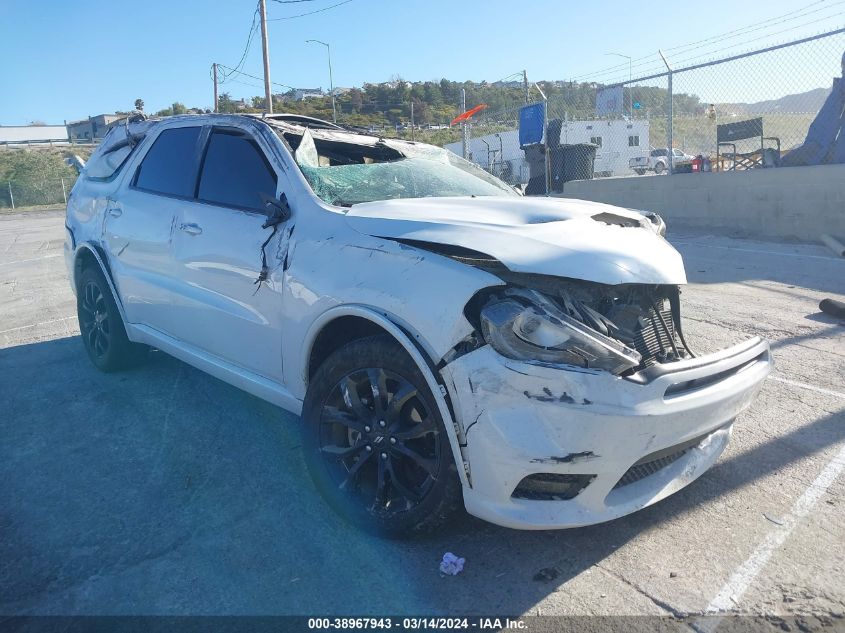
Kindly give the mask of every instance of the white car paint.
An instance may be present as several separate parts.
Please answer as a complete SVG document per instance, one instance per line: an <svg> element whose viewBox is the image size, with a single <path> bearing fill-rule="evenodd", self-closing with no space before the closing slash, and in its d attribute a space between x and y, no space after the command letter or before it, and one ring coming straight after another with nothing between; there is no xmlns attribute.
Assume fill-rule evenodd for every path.
<svg viewBox="0 0 845 633"><path fill-rule="evenodd" d="M605 204L574 199L526 197L497 199L477 198L402 199L353 205L346 217L350 226L366 234L461 246L493 256L513 271L560 276L613 285L622 283L685 284L686 278L680 254L660 236L646 227L636 230L619 226L611 226L593 219L596 214L607 213L642 221L641 214Z"/></svg>
<svg viewBox="0 0 845 633"><path fill-rule="evenodd" d="M513 198L432 198L364 203L344 209L324 203L311 190L287 147L266 123L251 117L215 115L170 118L152 128L113 181L94 181L81 176L68 203L66 257L72 282L79 255L92 252L112 284L131 341L147 343L281 407L299 414L308 385L310 353L319 333L339 316L356 316L380 325L406 349L427 380L446 425L469 512L495 523L522 528L566 527L605 521L651 504L690 482L714 462L727 442L731 421L747 407L771 367L767 344L759 339L705 358L666 363L666 373L654 378L646 370L626 379L604 371L510 360L486 345L460 356L453 349L475 331L463 310L477 291L506 284L493 273L395 241L400 239L458 246L496 257L513 272L567 277L605 284L685 284L682 257L637 212L577 200ZM293 213L266 244L268 276L260 287L253 282L261 266L260 247L270 234L263 215L146 194L130 188L131 177L157 134L171 127L206 124L241 128L256 139L278 176L278 193L286 196ZM572 501L529 501L510 498L515 486L527 473L596 473L596 481ZM643 456L699 437L699 443L671 465L620 490L612 490L622 474ZM640 221L639 227L611 226L592 217L604 213ZM667 396L666 388L709 377L712 382ZM567 458L590 453L590 459Z"/></svg>

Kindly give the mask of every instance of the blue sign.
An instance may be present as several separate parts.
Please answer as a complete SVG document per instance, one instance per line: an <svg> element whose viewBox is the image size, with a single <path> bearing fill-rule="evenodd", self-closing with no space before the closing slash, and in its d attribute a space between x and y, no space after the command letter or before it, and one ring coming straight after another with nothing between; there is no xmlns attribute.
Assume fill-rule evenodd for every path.
<svg viewBox="0 0 845 633"><path fill-rule="evenodd" d="M538 103L531 105L525 106L520 109L519 124L519 142L521 147L532 144L541 143L543 139L544 121L544 103Z"/></svg>
<svg viewBox="0 0 845 633"><path fill-rule="evenodd" d="M636 109L641 109L641 103L637 101L636 100L633 104L633 108Z"/></svg>

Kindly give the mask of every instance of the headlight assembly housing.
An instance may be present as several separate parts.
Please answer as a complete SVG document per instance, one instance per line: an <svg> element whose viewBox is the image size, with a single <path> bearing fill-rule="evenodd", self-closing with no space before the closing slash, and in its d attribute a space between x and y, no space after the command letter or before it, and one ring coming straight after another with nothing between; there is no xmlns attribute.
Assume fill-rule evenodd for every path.
<svg viewBox="0 0 845 633"><path fill-rule="evenodd" d="M494 299L481 310L480 319L484 338L497 352L511 359L575 365L581 367L600 369L616 374L620 374L639 365L642 357L637 351L596 331L577 320L565 314L539 292L533 291L520 291L518 295Z"/></svg>

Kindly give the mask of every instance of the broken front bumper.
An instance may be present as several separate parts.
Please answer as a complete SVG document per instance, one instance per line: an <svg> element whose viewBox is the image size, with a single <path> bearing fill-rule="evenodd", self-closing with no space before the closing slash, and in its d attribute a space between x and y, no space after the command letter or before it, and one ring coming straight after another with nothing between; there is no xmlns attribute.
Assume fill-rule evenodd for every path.
<svg viewBox="0 0 845 633"><path fill-rule="evenodd" d="M516 361L504 358L487 345L458 359L443 369L464 432L470 484L464 488L465 505L469 513L502 526L529 529L576 527L611 520L657 502L693 481L714 463L726 446L734 418L750 404L772 367L768 344L758 337L712 355L652 367L626 379L600 371Z"/></svg>

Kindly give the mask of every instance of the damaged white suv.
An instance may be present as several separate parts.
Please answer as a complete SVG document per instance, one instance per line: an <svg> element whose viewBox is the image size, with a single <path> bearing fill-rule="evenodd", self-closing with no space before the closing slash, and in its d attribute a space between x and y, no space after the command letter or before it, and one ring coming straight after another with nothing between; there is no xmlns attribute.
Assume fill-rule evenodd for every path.
<svg viewBox="0 0 845 633"><path fill-rule="evenodd" d="M687 282L681 257L665 239L660 217L580 200L527 198L460 157L435 147L372 136L305 117L203 115L132 121L111 131L83 171L68 201L66 255L85 349L95 365L106 372L125 366L150 345L301 416L309 471L327 501L345 518L379 533L401 535L438 525L463 501L469 513L506 527L539 529L571 527L607 521L652 504L691 482L714 463L727 443L735 417L749 405L771 368L768 344L757 338L709 356L695 357L681 331L679 286Z"/></svg>

